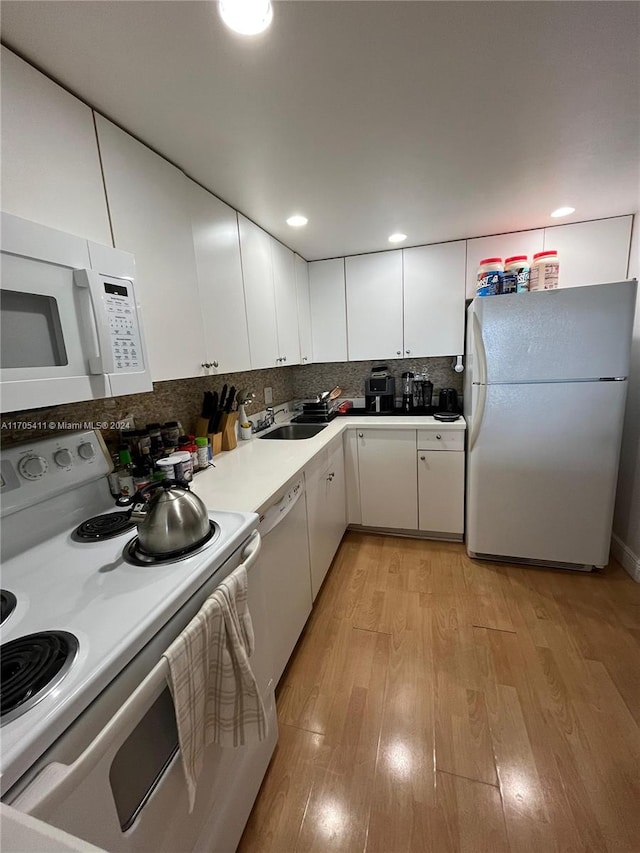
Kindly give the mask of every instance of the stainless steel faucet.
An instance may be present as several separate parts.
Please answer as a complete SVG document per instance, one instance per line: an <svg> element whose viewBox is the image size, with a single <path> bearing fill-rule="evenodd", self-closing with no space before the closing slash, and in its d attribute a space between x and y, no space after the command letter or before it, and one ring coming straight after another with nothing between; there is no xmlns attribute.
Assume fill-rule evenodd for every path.
<svg viewBox="0 0 640 853"><path fill-rule="evenodd" d="M284 407L274 411L273 407L270 406L265 409L265 417L257 421L253 430L256 433L266 429L274 424L276 415L282 412L288 411Z"/></svg>

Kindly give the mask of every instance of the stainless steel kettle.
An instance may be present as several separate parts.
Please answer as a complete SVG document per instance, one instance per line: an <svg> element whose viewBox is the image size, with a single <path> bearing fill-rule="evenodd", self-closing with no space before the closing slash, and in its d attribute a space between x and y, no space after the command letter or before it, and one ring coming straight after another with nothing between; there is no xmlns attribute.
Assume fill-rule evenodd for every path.
<svg viewBox="0 0 640 853"><path fill-rule="evenodd" d="M138 525L138 549L146 554L158 557L166 557L179 554L198 547L210 537L211 527L206 507L199 497L190 491L187 483L176 480L166 479L146 486L126 501L118 499L119 506L134 504L130 516ZM146 495L151 489L155 492L147 502Z"/></svg>

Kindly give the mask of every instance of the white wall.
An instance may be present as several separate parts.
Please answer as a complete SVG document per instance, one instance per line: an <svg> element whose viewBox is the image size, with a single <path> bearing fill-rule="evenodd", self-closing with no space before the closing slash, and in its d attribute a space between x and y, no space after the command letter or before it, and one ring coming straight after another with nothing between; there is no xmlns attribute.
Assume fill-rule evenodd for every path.
<svg viewBox="0 0 640 853"><path fill-rule="evenodd" d="M615 555L635 578L640 582L640 294L636 306L629 387L621 453L615 514L613 551ZM629 277L640 278L640 213L635 213L632 235Z"/></svg>

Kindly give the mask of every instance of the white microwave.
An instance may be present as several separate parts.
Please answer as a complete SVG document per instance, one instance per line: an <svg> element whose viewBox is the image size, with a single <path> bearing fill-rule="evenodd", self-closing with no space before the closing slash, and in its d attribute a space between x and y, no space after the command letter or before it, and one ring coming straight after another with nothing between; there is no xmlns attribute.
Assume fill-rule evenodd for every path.
<svg viewBox="0 0 640 853"><path fill-rule="evenodd" d="M7 214L2 212L0 240L0 365L1 409L5 412L150 391L152 386L135 286L135 262L132 255Z"/></svg>

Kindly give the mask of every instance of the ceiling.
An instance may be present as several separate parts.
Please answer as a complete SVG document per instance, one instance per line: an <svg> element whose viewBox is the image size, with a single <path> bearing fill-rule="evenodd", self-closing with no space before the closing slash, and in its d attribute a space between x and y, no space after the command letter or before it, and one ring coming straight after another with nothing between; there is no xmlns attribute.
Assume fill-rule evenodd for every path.
<svg viewBox="0 0 640 853"><path fill-rule="evenodd" d="M272 27L263 35L249 39L234 35L223 26L213 2L182 0L107 2L100 0L2 0L2 36L4 43L177 165L188 174L309 260L390 248L387 238L394 230L406 233L406 246L554 224L548 213L564 204L577 208L569 222L637 211L640 180L640 4L633 2L428 2L329 0L276 2ZM310 223L303 229L291 229L284 221L293 213L305 213Z"/></svg>

